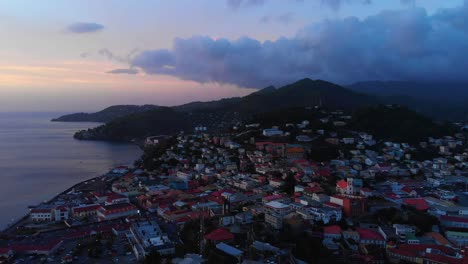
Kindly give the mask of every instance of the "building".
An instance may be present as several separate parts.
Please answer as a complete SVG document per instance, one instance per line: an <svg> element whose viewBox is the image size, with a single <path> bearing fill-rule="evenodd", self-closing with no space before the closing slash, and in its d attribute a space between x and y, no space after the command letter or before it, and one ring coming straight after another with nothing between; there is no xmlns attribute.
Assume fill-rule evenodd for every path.
<svg viewBox="0 0 468 264"><path fill-rule="evenodd" d="M439 219L443 226L447 228L453 228L468 229L468 219L467 217L455 216L440 216Z"/></svg>
<svg viewBox="0 0 468 264"><path fill-rule="evenodd" d="M349 217L358 216L363 214L367 212L367 199L364 197L350 196L334 195L330 197L330 202L334 204L336 204L342 207L343 207L343 212L345 216Z"/></svg>
<svg viewBox="0 0 468 264"><path fill-rule="evenodd" d="M363 181L362 179L354 178L347 178L347 180L341 180L337 182L337 186L336 187L337 191L341 193L341 194L354 195L359 195L361 190L363 186Z"/></svg>
<svg viewBox="0 0 468 264"><path fill-rule="evenodd" d="M462 264L466 263L466 255L462 255L462 254L459 250L449 247L438 245L430 244L426 245L406 244L401 244L396 247L387 249L387 254L389 258L391 263L426 263L437 264L441 263L452 264Z"/></svg>
<svg viewBox="0 0 468 264"><path fill-rule="evenodd" d="M127 238L132 246L133 251L135 255L138 260L142 259L154 249L162 256L171 255L175 253L175 245L169 238L167 234L163 233L160 227L156 221L152 220L145 220L141 221L137 221L131 225L129 232L126 233Z"/></svg>
<svg viewBox="0 0 468 264"><path fill-rule="evenodd" d="M264 129L263 131L263 135L268 137L275 136L283 136L284 132L283 131L276 128L272 128L268 129Z"/></svg>
<svg viewBox="0 0 468 264"><path fill-rule="evenodd" d="M446 231L445 236L446 234L447 239L451 241L454 244L458 246L468 246L468 232L447 231Z"/></svg>
<svg viewBox="0 0 468 264"><path fill-rule="evenodd" d="M134 215L138 215L139 211L135 206L129 203L120 203L116 204L106 205L100 207L97 212L98 219L101 221L114 219L122 217L126 217Z"/></svg>
<svg viewBox="0 0 468 264"><path fill-rule="evenodd" d="M52 221L52 212L51 208L35 208L30 210L30 217L32 221L37 222L47 222Z"/></svg>
<svg viewBox="0 0 468 264"><path fill-rule="evenodd" d="M408 235L415 235L416 231L416 227L407 225L398 224L394 224L393 227L395 230L395 234L398 236L400 244L401 243L406 243Z"/></svg>
<svg viewBox="0 0 468 264"><path fill-rule="evenodd" d="M116 193L112 193L108 195L105 202L105 205L107 205L119 203L129 203L130 201L128 197L121 194Z"/></svg>
<svg viewBox="0 0 468 264"><path fill-rule="evenodd" d="M32 221L37 222L51 222L53 221L58 222L66 220L69 218L69 210L67 207L63 206L56 206L58 207L44 208L34 208L30 210L30 217Z"/></svg>
<svg viewBox="0 0 468 264"><path fill-rule="evenodd" d="M97 204L93 204L89 205L86 205L75 207L72 208L72 215L77 218L82 218L96 215L97 213L97 211L101 206Z"/></svg>
<svg viewBox="0 0 468 264"><path fill-rule="evenodd" d="M373 229L361 228L360 227L355 230L358 232L359 236L359 243L365 245L376 245L376 246L384 248L386 244L386 242L384 238L381 234L376 231L372 230Z"/></svg>
<svg viewBox="0 0 468 264"><path fill-rule="evenodd" d="M291 212L291 209L289 205L280 202L274 201L273 201L266 203L264 206L265 218L265 222L277 229L281 229L283 225L283 220L285 216Z"/></svg>

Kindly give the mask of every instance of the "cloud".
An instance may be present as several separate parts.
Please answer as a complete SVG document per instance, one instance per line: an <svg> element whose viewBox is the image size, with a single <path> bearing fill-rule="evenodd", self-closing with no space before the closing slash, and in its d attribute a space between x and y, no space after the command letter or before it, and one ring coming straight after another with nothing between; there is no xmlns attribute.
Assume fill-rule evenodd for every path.
<svg viewBox="0 0 468 264"><path fill-rule="evenodd" d="M235 9L237 9L241 7L246 7L259 6L263 5L269 1L267 0L227 0L227 4L230 8ZM302 2L305 0L288 0L291 2ZM281 0L283 1L285 0Z"/></svg>
<svg viewBox="0 0 468 264"><path fill-rule="evenodd" d="M288 24L292 22L294 18L294 14L290 12L277 16L264 16L259 19L260 23L264 23L264 24L272 22L276 22L284 24Z"/></svg>
<svg viewBox="0 0 468 264"><path fill-rule="evenodd" d="M266 0L227 0L227 3L229 7L236 9L242 6L249 6L262 5L264 4Z"/></svg>
<svg viewBox="0 0 468 264"><path fill-rule="evenodd" d="M301 29L294 37L262 42L246 37L235 40L202 36L175 39L171 50L149 50L138 53L130 62L130 66L139 68L149 74L162 74L203 83L212 82L233 84L243 87L261 88L271 84L282 85L306 77L323 79L345 84L357 81L374 80L467 81L468 55L468 25L464 22L468 14L468 1L458 8L443 9L430 16L423 8L412 8L394 11L383 11L376 15L361 19L355 17L333 20L327 20Z"/></svg>
<svg viewBox="0 0 468 264"><path fill-rule="evenodd" d="M137 74L140 72L136 69L132 68L123 68L121 69L115 69L107 72L107 73L112 74Z"/></svg>
<svg viewBox="0 0 468 264"><path fill-rule="evenodd" d="M128 64L133 58L134 56L140 52L138 49L134 49L130 51L127 55L123 56L118 55L106 48L102 48L98 52L97 51L98 55L106 57L109 60L116 61L114 62L124 63Z"/></svg>
<svg viewBox="0 0 468 264"><path fill-rule="evenodd" d="M75 33L79 34L86 33L91 33L100 31L104 29L104 26L100 24L96 23L92 23L78 22L79 23L74 23L70 25L66 28L66 32L71 33Z"/></svg>

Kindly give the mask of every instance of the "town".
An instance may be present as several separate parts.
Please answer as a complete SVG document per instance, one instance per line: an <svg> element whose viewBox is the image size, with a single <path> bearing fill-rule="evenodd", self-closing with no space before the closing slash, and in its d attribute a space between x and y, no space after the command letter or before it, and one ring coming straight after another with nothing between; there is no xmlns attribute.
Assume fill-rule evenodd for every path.
<svg viewBox="0 0 468 264"><path fill-rule="evenodd" d="M27 216L2 232L0 240L0 263L109 263L385 263L468 263L468 151L466 126L458 123L456 133L439 137L430 137L420 142L398 142L380 138L366 131L356 131L347 126L353 115L340 110L330 111L317 107L304 109L314 113L314 118L274 123L238 123L227 131L220 132L202 125L175 135L155 135L144 139L144 155L132 165L117 167L103 175L75 185L52 199L31 208Z"/></svg>

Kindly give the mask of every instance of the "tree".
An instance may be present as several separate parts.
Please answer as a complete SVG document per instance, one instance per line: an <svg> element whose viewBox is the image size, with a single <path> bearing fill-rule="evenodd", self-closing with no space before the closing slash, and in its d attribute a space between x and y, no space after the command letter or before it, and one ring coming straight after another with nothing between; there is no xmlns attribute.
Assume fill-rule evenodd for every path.
<svg viewBox="0 0 468 264"><path fill-rule="evenodd" d="M162 258L158 251L154 249L153 250L152 249L148 255L146 255L144 262L146 264L158 264L162 262Z"/></svg>

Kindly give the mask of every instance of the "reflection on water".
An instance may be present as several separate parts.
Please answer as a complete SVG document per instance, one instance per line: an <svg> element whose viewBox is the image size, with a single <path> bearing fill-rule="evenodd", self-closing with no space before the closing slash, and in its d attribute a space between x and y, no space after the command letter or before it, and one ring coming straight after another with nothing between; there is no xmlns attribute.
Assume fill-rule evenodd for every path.
<svg viewBox="0 0 468 264"><path fill-rule="evenodd" d="M73 140L72 134L78 130L90 128L99 125L98 123L72 123L50 122L51 118L61 114L39 113L0 113L0 227L3 227L14 219L23 216L27 211L27 205L36 204L53 196L80 181L100 175L113 166L124 164L132 164L134 160L140 156L141 152L137 146L128 144L121 144L102 142Z"/></svg>

